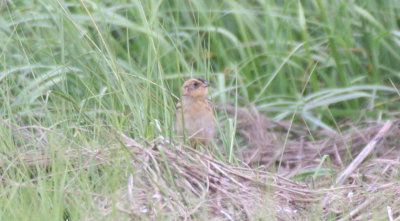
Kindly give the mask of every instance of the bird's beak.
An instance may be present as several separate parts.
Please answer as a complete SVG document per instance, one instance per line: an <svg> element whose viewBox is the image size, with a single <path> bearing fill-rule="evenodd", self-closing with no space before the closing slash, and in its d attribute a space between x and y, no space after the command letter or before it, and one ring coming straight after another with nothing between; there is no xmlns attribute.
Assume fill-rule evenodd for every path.
<svg viewBox="0 0 400 221"><path fill-rule="evenodd" d="M205 87L211 86L210 85L210 83L206 81L204 83Z"/></svg>

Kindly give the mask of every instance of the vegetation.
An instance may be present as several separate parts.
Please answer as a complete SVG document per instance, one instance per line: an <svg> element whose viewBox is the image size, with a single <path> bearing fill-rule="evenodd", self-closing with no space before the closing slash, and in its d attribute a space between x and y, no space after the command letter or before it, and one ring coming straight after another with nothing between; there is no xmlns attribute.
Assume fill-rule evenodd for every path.
<svg viewBox="0 0 400 221"><path fill-rule="evenodd" d="M173 131L175 104L179 96L179 88L185 78L192 76L203 77L213 83L210 98L217 107L219 138L215 145L225 151L214 151L208 156L221 163L221 171L238 175L233 168L245 167L238 152L251 146L236 130L240 127L238 107L254 109L277 122L290 122L282 134L284 147L294 138L287 131L296 130L296 125L304 126L296 132L313 141L325 138L321 131L337 135L368 122L377 122L398 117L400 113L400 2L396 0L377 1L367 0L334 1L324 0L302 1L247 0L215 1L202 0L182 1L140 0L136 1L112 0L18 0L12 1L2 0L0 4L0 202L0 220L125 220L130 218L157 219L204 219L215 216L239 219L228 212L213 213L203 208L210 191L205 189L201 198L191 193L190 185L181 180L180 166L171 160L198 162L209 158L202 155L206 150L195 151L193 159L186 155L194 151L180 144ZM317 156L321 164L284 173L280 170L282 165L252 168L256 171L269 171L265 178L272 178L276 172L286 178L306 182L310 174L314 180L321 171L323 179L333 181L320 186L324 190L334 185L335 176L353 159L351 155L344 158L343 168L336 168L327 156ZM326 213L322 206L308 206L301 214L300 218L333 220L351 215L351 207L338 214ZM153 207L124 207L130 198L124 201L121 195L127 186L138 190L144 205L154 204L152 200L162 198L173 203L160 203ZM268 201L254 213L261 217L282 218L273 202ZM399 170L393 160L390 166L394 168L390 176L386 176L382 182L395 183L399 181ZM387 218L386 204L384 209L379 208L371 217L380 220ZM272 184L263 187L262 195L270 199ZM396 137L392 137L386 148L396 148ZM400 207L389 206L395 216L400 217ZM343 140L346 151L351 152L352 145ZM147 153L154 160L144 161L143 152ZM169 152L173 148L186 150L181 153ZM145 162L150 163L146 169L138 168ZM131 142L121 139L121 134L125 134ZM224 104L236 107L230 112ZM380 193L386 199L394 198ZM391 205L400 205L399 200Z"/></svg>

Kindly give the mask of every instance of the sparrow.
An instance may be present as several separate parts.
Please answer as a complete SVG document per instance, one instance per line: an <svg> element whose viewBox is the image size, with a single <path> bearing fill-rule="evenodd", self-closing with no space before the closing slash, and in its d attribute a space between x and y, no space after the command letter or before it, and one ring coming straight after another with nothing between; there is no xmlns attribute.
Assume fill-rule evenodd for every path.
<svg viewBox="0 0 400 221"><path fill-rule="evenodd" d="M201 78L191 78L186 80L181 88L181 100L177 103L176 112L176 122L175 126L177 132L180 136L184 136L188 138L192 146L195 147L199 144L206 146L214 139L215 133L215 127L212 108L211 107L211 102L207 98L208 89L209 83Z"/></svg>

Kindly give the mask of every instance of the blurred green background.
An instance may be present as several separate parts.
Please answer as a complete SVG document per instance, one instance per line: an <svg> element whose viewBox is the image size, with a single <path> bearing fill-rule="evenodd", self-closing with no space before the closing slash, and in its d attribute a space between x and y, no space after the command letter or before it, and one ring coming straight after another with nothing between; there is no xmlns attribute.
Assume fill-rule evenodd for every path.
<svg viewBox="0 0 400 221"><path fill-rule="evenodd" d="M154 135L155 119L161 122L163 132L169 131L171 124L170 116L182 81L189 76L202 76L213 83L212 98L216 103L235 103L236 99L242 107L252 103L269 116L278 119L283 119L296 111L313 125L329 128L334 122L344 117L353 119L391 117L399 113L400 47L399 12L400 3L396 0L380 1L204 1L10 1L2 3L0 41L0 70L2 109L3 118L20 118L28 121L35 120L48 126L60 119L76 120L101 119L116 126L130 127L134 124L133 133L144 137Z"/></svg>

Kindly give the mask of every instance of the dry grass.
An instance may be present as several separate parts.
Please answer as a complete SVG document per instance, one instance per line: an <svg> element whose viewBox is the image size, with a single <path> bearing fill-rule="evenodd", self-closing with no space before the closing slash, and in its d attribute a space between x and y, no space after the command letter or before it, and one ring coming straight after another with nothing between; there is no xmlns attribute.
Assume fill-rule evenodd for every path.
<svg viewBox="0 0 400 221"><path fill-rule="evenodd" d="M115 135L108 149L84 148L77 150L65 150L62 154L70 158L78 158L80 154L96 160L101 164L112 157L112 150L123 144L130 155L130 162L135 170L131 171L127 168L127 182L118 191L111 195L93 194L93 200L97 206L93 214L110 215L115 207L121 214L136 219L172 219L253 220L264 217L275 217L279 220L301 220L313 218L341 220L362 220L374 218L400 220L400 199L399 168L400 149L399 142L400 130L397 122L383 134L372 154L350 173L343 183L336 185L335 181L339 175L383 127L381 123L371 123L363 128L349 127L339 135L328 134L322 131L318 133L313 132L314 140L310 140L294 131L285 147L282 139L285 135L289 124L282 122L274 122L261 115L256 109L242 109L238 111L238 133L247 139L247 148L239 151L236 155L241 156L242 163L237 166L233 166L216 159L212 154L174 143L162 136L149 142L139 142L125 135ZM21 163L29 166L41 164L44 168L50 165L51 156L46 155L46 134L50 129L34 126L22 127L3 121L3 125L9 128L15 136L23 140L34 140L35 145L21 148L19 152L5 156L9 161ZM332 161L329 172L318 174L323 155L328 155ZM314 169L310 176L298 176L309 169ZM9 185L20 185L3 178L2 182ZM307 130L297 125L291 125L296 131ZM278 170L273 173L267 171L276 166ZM3 170L7 170L7 165L0 165ZM229 113L230 107L224 107ZM95 220L95 216L88 219Z"/></svg>

